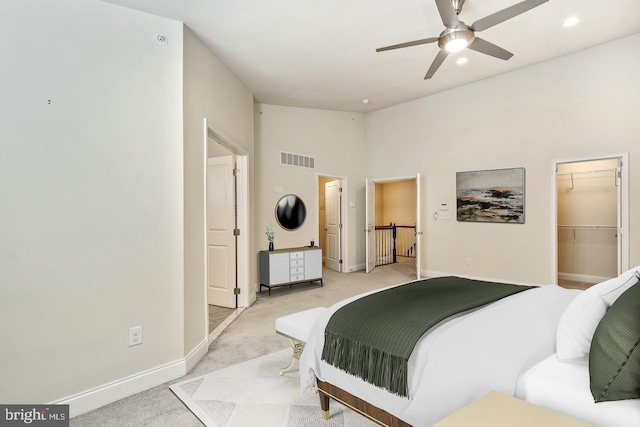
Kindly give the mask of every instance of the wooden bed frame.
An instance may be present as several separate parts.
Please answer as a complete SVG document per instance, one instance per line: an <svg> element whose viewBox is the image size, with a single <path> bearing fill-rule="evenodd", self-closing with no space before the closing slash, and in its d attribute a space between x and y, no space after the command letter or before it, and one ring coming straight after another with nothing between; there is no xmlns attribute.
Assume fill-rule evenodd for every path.
<svg viewBox="0 0 640 427"><path fill-rule="evenodd" d="M357 397L352 395L344 390L329 383L317 380L317 385L323 417L325 420L329 420L329 406L330 398L340 403L382 426L389 427L412 427L412 426L387 412Z"/></svg>

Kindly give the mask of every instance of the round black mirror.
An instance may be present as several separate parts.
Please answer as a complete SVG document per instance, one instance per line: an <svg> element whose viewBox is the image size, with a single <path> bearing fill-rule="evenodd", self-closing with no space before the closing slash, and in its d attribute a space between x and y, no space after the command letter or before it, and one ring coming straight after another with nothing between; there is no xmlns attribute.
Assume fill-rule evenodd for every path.
<svg viewBox="0 0 640 427"><path fill-rule="evenodd" d="M285 229L290 230L296 229L302 225L306 217L306 207L303 201L298 197L294 195L284 195L278 202L276 206L276 218L279 225Z"/></svg>

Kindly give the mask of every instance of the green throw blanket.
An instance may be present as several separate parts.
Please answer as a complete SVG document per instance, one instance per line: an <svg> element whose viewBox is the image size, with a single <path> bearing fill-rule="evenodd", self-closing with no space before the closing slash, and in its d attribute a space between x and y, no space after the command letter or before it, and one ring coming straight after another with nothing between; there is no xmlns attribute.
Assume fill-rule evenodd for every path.
<svg viewBox="0 0 640 427"><path fill-rule="evenodd" d="M480 281L456 277L443 277L412 282L362 297L337 310L330 319L326 327L322 359L332 365L377 386L401 396L408 396L408 360L417 342L428 329L449 316L493 302L505 297L532 288L524 286Z"/></svg>

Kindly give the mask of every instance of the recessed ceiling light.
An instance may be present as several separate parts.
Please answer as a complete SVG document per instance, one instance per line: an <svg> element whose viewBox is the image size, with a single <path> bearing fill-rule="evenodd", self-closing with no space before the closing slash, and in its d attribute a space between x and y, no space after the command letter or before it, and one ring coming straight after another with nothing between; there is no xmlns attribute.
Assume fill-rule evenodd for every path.
<svg viewBox="0 0 640 427"><path fill-rule="evenodd" d="M575 16L571 16L563 21L563 26L566 27L570 27L574 26L578 24L580 20L579 18Z"/></svg>
<svg viewBox="0 0 640 427"><path fill-rule="evenodd" d="M460 57L462 58L457 59L456 63L459 65L462 65L467 63L468 61L469 60L465 57Z"/></svg>
<svg viewBox="0 0 640 427"><path fill-rule="evenodd" d="M362 99L362 103L365 104L369 104L370 100L366 98L364 99Z"/></svg>

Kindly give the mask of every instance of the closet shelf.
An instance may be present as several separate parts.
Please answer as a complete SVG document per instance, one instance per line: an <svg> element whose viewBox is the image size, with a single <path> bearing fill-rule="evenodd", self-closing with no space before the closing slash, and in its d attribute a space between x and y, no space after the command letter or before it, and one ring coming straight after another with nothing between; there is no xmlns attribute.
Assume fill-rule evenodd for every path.
<svg viewBox="0 0 640 427"><path fill-rule="evenodd" d="M614 225L559 225L556 227L563 229L600 229L613 230L617 230L618 227Z"/></svg>
<svg viewBox="0 0 640 427"><path fill-rule="evenodd" d="M618 168L613 168L611 169L606 169L592 170L586 171L572 172L558 173L558 176L562 176L577 175L589 174L605 172L617 172Z"/></svg>
<svg viewBox="0 0 640 427"><path fill-rule="evenodd" d="M614 186L617 187L618 185L617 181L618 175L618 171L617 167L612 169L605 169L585 171L573 172L572 171L563 173L558 173L557 171L557 176L570 176L571 182L571 189L575 189L574 176L577 175L592 174L596 173L609 172L613 172Z"/></svg>

